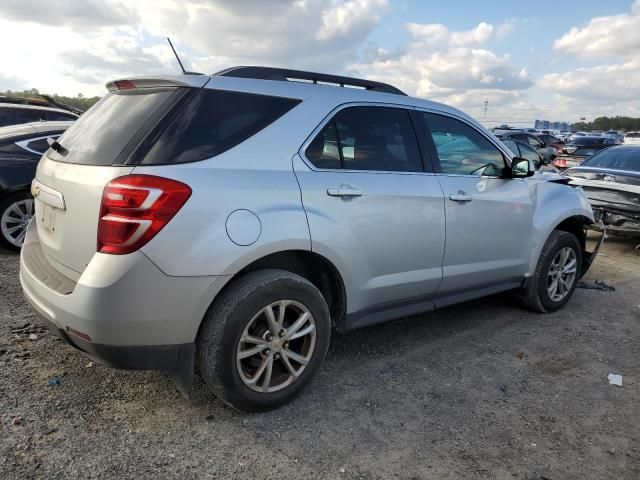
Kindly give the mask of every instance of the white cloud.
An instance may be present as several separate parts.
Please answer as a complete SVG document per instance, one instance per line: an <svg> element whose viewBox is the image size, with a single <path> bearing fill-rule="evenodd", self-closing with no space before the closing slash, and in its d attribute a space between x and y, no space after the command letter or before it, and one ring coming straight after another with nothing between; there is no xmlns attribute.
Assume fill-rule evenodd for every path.
<svg viewBox="0 0 640 480"><path fill-rule="evenodd" d="M489 91L493 90L506 92L526 89L534 83L525 69L515 69L510 55L499 55L483 46L495 37L496 29L492 25L482 22L471 30L461 31L450 31L446 26L439 24L424 24L408 23L406 28L413 41L405 50L394 54L384 51L370 49L361 62L352 66L351 70L378 80L389 81L398 85L409 93L424 97L453 100L457 104L461 99L470 98L469 93L476 90Z"/></svg>
<svg viewBox="0 0 640 480"><path fill-rule="evenodd" d="M585 27L572 27L570 31L554 42L554 49L560 52L573 54L582 57L604 57L612 55L629 56L636 55L640 46L640 0L636 0L633 4L630 13L592 18Z"/></svg>
<svg viewBox="0 0 640 480"><path fill-rule="evenodd" d="M539 80L539 86L554 94L558 104L567 109L581 112L580 116L591 117L601 115L636 115L640 108L640 0L636 0L628 13L593 18L585 26L572 28L565 34L554 42L554 49L559 53L603 63L596 65L576 68L563 72L546 74Z"/></svg>
<svg viewBox="0 0 640 480"><path fill-rule="evenodd" d="M3 0L0 12L0 16L10 20L23 21L55 26L73 26L77 28L91 28L109 26L133 24L138 21L138 14L127 5L117 0L68 0L45 4L39 0Z"/></svg>

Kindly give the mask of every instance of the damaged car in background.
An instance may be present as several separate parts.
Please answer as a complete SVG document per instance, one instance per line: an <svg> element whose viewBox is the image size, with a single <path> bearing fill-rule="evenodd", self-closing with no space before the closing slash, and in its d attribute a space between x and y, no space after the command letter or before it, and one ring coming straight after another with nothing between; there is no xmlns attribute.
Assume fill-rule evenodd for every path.
<svg viewBox="0 0 640 480"><path fill-rule="evenodd" d="M560 154L554 160L554 165L560 169L564 169L574 167L579 165L585 160L599 151L609 147L615 145L615 140L599 136L579 136L568 142L563 148Z"/></svg>
<svg viewBox="0 0 640 480"><path fill-rule="evenodd" d="M592 206L597 224L601 223L609 232L636 236L640 234L640 145L625 145L608 148L597 153L577 167L568 169L565 173L571 180L572 185L581 186L588 198Z"/></svg>

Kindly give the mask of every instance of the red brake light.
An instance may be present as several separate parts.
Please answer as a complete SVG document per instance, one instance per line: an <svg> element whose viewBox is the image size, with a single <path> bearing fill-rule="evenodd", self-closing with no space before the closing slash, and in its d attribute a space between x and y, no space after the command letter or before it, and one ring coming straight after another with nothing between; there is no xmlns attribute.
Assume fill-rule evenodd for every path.
<svg viewBox="0 0 640 480"><path fill-rule="evenodd" d="M189 186L177 181L157 176L135 174L116 178L107 184L103 192L98 229L97 250L102 253L115 254L126 254L136 251L153 238L173 217L189 198L192 192Z"/></svg>
<svg viewBox="0 0 640 480"><path fill-rule="evenodd" d="M122 81L118 81L114 82L118 90L131 90L136 88L135 84L131 81L127 80L120 80Z"/></svg>

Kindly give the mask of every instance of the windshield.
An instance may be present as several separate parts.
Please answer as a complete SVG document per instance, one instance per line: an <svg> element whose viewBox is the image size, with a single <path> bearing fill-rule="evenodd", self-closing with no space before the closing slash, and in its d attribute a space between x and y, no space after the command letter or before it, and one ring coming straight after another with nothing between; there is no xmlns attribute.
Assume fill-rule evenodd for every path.
<svg viewBox="0 0 640 480"><path fill-rule="evenodd" d="M611 148L609 149L603 150L592 157L584 161L581 165L582 166L632 171L640 172L640 150L634 148L630 150L623 148Z"/></svg>
<svg viewBox="0 0 640 480"><path fill-rule="evenodd" d="M575 145L588 145L601 144L603 143L605 139L604 138L594 137L582 137L578 138L575 138L572 143Z"/></svg>

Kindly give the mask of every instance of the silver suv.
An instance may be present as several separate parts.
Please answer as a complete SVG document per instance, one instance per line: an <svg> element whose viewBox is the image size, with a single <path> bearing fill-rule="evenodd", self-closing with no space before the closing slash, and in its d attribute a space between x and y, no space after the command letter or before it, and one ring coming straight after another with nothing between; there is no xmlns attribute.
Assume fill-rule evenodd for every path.
<svg viewBox="0 0 640 480"><path fill-rule="evenodd" d="M332 327L342 332L508 290L518 291L527 306L543 313L557 310L567 302L596 253L585 252L585 228L594 221L586 196L557 175L537 173L526 159L518 158L473 119L451 107L407 96L390 85L357 79L281 69L239 67L216 74L118 80L107 84L109 93L62 135L41 158L32 187L36 213L22 248L20 278L27 300L64 340L104 365L129 369L158 369L171 374L181 392L189 396L196 362L208 387L227 403L242 410L264 410L282 405L303 389L319 369L328 348Z"/></svg>

